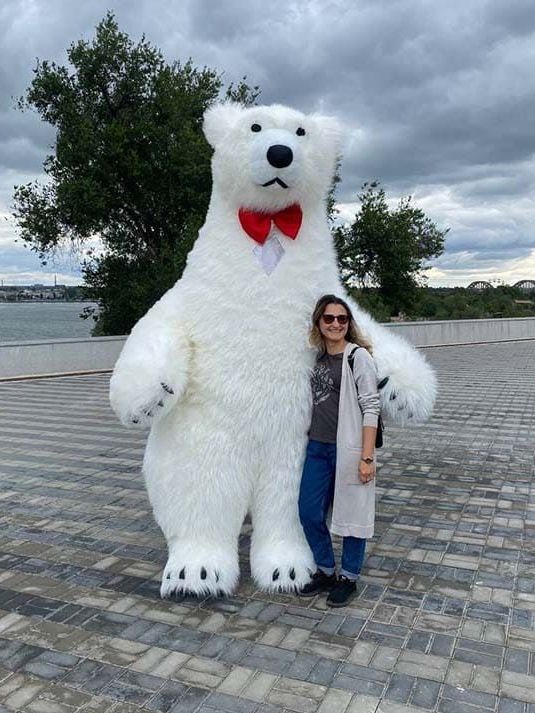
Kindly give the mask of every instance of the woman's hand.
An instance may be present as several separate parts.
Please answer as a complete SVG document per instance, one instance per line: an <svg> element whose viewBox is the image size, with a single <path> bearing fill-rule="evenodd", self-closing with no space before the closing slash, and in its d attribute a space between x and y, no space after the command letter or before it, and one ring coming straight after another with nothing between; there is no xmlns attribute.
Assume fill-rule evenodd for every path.
<svg viewBox="0 0 535 713"><path fill-rule="evenodd" d="M375 478L376 472L376 467L375 463L367 463L361 459L359 462L358 472L360 481L365 484L371 481Z"/></svg>

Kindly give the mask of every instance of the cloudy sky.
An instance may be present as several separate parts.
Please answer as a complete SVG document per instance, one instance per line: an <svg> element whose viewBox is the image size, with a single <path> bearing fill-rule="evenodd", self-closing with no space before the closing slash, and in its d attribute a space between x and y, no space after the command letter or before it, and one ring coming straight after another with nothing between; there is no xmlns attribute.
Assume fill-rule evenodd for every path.
<svg viewBox="0 0 535 713"><path fill-rule="evenodd" d="M433 285L464 285L477 278L510 282L535 276L535 10L534 0L451 0L446 4L425 0L225 0L96 0L74 3L70 0L2 0L0 7L0 278L5 284L52 283L56 272L58 282L80 283L76 258L69 256L43 269L35 256L15 242L17 232L9 217L14 185L40 178L43 160L54 138L49 128L31 113L21 114L13 104L29 84L37 58L66 62L65 50L72 41L93 36L94 27L109 9L114 11L121 28L137 40L143 34L163 51L168 60L192 58L195 64L220 69L229 83L247 75L249 83L260 85L262 103L281 102L305 111L319 110L337 116L347 131L339 198L341 216L350 220L356 209L355 196L362 182L379 178L394 203L401 195L413 194L415 201L441 227L450 227L445 253L428 274Z"/></svg>

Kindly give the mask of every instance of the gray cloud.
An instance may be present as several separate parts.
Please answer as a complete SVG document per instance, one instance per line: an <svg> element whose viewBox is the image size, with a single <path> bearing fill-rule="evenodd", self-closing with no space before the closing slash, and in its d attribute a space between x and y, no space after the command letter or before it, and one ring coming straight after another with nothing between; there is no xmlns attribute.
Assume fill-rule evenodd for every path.
<svg viewBox="0 0 535 713"><path fill-rule="evenodd" d="M348 131L339 197L342 203L352 202L363 181L379 178L392 197L413 192L424 208L442 226L451 225L446 254L439 263L443 268L467 255L482 268L499 257L502 262L528 254L534 247L535 132L531 129L535 112L535 9L531 0L479 0L441 4L415 0L393 2L365 0L272 0L269 4L255 0L229 0L220 4L207 0L146 0L133 4L125 0L98 1L73 5L65 0L37 0L29 5L9 0L1 6L0 75L0 211L6 212L12 185L38 173L54 134L33 115L15 112L11 96L20 96L30 81L36 57L64 62L67 45L81 37L89 38L108 7L115 11L121 27L137 40L144 31L148 39L161 48L168 60L186 59L221 70L227 83L247 75L250 82L260 84L263 102L284 102L306 111L318 110L337 115Z"/></svg>
<svg viewBox="0 0 535 713"><path fill-rule="evenodd" d="M3 248L0 243L0 278L6 284L32 284L36 282L47 284L53 284L56 275L58 283L76 284L81 282L81 274L76 262L67 255L60 256L55 259L50 259L44 267L40 262L36 254L20 245L8 245Z"/></svg>

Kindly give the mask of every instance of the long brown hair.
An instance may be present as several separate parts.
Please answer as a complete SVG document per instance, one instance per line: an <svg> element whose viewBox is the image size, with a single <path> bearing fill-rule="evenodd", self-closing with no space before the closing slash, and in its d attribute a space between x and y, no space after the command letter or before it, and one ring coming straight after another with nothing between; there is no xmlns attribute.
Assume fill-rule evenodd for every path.
<svg viewBox="0 0 535 713"><path fill-rule="evenodd" d="M319 327L320 320L326 308L330 304L336 304L341 306L345 309L349 319L347 332L345 337L347 341L358 345L364 348L371 354L372 350L371 342L366 338L359 328L355 321L351 310L349 306L343 299L332 294L326 294L319 299L314 309L312 316L312 325L310 333L310 344L320 350L325 351L325 343Z"/></svg>

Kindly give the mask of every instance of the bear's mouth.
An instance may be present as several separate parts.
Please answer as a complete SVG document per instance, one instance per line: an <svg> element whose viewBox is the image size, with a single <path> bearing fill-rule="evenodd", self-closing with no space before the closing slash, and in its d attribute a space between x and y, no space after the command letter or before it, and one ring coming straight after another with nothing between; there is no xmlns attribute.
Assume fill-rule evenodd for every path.
<svg viewBox="0 0 535 713"><path fill-rule="evenodd" d="M275 177L275 178L263 184L262 183L262 187L267 187L272 185L276 183L282 187L282 188L287 189L288 185L278 177Z"/></svg>

